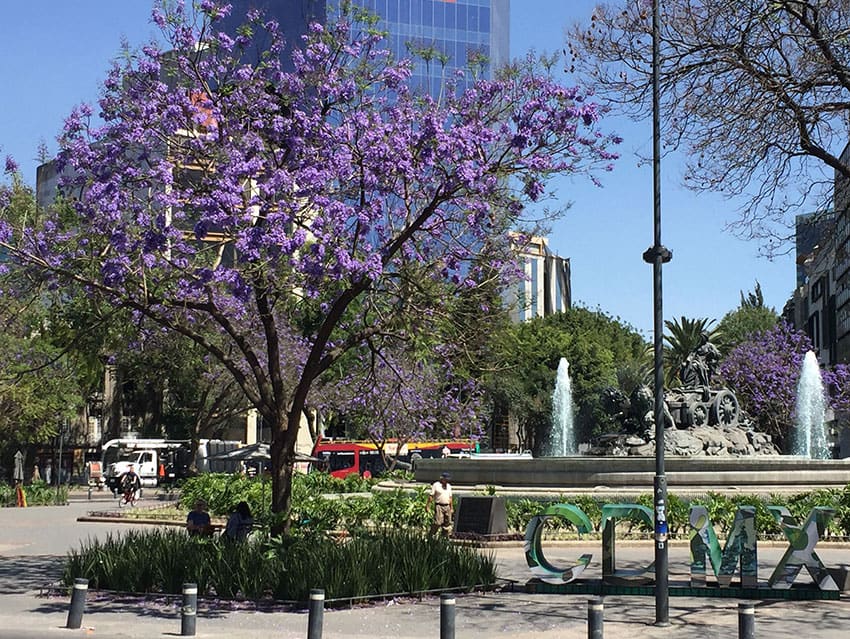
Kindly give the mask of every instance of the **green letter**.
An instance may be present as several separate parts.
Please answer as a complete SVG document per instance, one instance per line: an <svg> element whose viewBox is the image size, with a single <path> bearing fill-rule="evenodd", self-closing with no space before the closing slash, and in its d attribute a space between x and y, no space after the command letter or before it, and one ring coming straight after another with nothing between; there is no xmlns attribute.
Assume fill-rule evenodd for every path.
<svg viewBox="0 0 850 639"><path fill-rule="evenodd" d="M544 522L551 517L561 517L573 523L580 534L590 532L592 528L592 524L585 514L578 507L568 504L558 504L546 508L542 514L534 516L530 521L527 527L525 536L524 547L527 563L533 575L545 582L558 585L568 583L578 577L584 570L592 559L592 554L584 554L578 560L578 564L570 568L563 569L555 567L545 559L542 549L541 536Z"/></svg>
<svg viewBox="0 0 850 639"><path fill-rule="evenodd" d="M654 522L653 513L649 508L635 504L609 504L602 507L601 527L603 531L603 581L611 583L622 583L639 584L652 582L652 578L643 576L646 572L654 571L654 562L645 568L633 570L616 570L616 551L615 534L616 520L621 517L645 522L652 529Z"/></svg>
<svg viewBox="0 0 850 639"><path fill-rule="evenodd" d="M732 527L722 553L705 505L691 505L689 518L691 555L691 586L704 586L706 573L705 558L707 553L719 585L728 588L740 558L741 587L756 588L758 584L757 538L755 528L755 508L750 506L741 506L737 510Z"/></svg>
<svg viewBox="0 0 850 639"><path fill-rule="evenodd" d="M805 566L814 581L821 590L837 590L839 589L815 551L814 548L835 512L832 508L818 507L813 508L803 526L799 526L796 520L785 507L769 506L771 512L780 524L786 537L789 541L789 546L767 583L772 588L789 590L801 568Z"/></svg>

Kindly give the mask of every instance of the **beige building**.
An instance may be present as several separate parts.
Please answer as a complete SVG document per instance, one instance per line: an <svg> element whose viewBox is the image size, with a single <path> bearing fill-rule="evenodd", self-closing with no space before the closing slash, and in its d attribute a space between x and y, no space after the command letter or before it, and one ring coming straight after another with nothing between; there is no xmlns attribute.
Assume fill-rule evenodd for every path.
<svg viewBox="0 0 850 639"><path fill-rule="evenodd" d="M519 252L519 260L525 275L525 280L504 292L504 300L514 322L527 321L536 317L542 317L565 311L571 307L570 260L551 253L546 238L533 236Z"/></svg>

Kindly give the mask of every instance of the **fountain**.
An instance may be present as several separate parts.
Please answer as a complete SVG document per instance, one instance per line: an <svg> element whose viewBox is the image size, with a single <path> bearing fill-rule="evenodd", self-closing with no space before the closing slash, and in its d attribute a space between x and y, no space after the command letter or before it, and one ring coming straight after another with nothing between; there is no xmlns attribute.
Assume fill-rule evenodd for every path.
<svg viewBox="0 0 850 639"><path fill-rule="evenodd" d="M569 375L569 364L566 358L561 357L557 371L556 381L552 399L552 429L550 433L550 438L545 457L562 457L576 454L576 444L575 440L571 383Z"/></svg>
<svg viewBox="0 0 850 639"><path fill-rule="evenodd" d="M820 398L820 407L809 411L798 409L799 414L815 414L819 416L805 427L812 433L804 437L807 447L805 456L780 455L768 435L754 430L747 415L739 407L736 397L729 389L711 385L713 354L703 343L683 366L682 386L666 392L665 468L669 490L680 495L705 495L708 491L763 494L794 494L819 488L842 488L850 483L850 459L830 459L823 433L823 389L816 358L809 352L801 377L799 396ZM631 431L614 435L624 441L618 454L576 455L573 430L567 421L554 417L572 406L558 399L569 392L568 363L562 358L559 367L553 406L553 423L562 425L552 430L552 441L545 457L514 459L496 456L488 459L423 459L414 467L416 481L430 482L442 472L450 472L454 486L498 487L499 494L586 493L620 498L624 495L641 494L652 488L655 475L653 399L650 389L639 387L631 397L622 398L617 408L625 426L631 425Z"/></svg>
<svg viewBox="0 0 850 639"><path fill-rule="evenodd" d="M827 459L831 457L826 441L824 430L824 419L826 403L819 363L814 352L808 350L804 359L797 388L795 427L792 439L792 454L811 459Z"/></svg>

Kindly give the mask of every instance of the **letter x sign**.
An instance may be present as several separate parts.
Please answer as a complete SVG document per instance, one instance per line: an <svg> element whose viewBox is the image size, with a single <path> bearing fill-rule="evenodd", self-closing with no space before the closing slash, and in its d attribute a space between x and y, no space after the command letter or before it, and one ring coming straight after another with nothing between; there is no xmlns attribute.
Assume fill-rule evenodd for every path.
<svg viewBox="0 0 850 639"><path fill-rule="evenodd" d="M814 581L821 590L839 590L814 548L835 512L832 508L814 507L802 527L784 506L767 506L781 527L789 542L789 546L768 581L768 587L778 589L789 589L804 565Z"/></svg>

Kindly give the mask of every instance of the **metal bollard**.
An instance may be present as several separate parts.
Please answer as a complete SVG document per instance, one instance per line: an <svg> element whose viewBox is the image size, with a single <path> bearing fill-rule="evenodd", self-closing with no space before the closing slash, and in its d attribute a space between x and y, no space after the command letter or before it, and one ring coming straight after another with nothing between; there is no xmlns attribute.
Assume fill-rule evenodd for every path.
<svg viewBox="0 0 850 639"><path fill-rule="evenodd" d="M455 639L455 596L451 594L442 594L440 602L440 639Z"/></svg>
<svg viewBox="0 0 850 639"><path fill-rule="evenodd" d="M325 594L323 589L312 589L310 592L307 639L321 639L323 630L323 617Z"/></svg>
<svg viewBox="0 0 850 639"><path fill-rule="evenodd" d="M588 630L587 635L588 639L603 639L603 628L604 606L602 598L588 599L587 606L587 616Z"/></svg>
<svg viewBox="0 0 850 639"><path fill-rule="evenodd" d="M66 625L67 629L79 629L81 626L88 586L88 580L83 578L76 578L74 582L70 607Z"/></svg>
<svg viewBox="0 0 850 639"><path fill-rule="evenodd" d="M738 607L738 635L739 639L755 639L754 604L750 602L739 602Z"/></svg>
<svg viewBox="0 0 850 639"><path fill-rule="evenodd" d="M193 583L183 583L182 594L183 595L181 613L181 636L194 636L196 632L197 604L197 595L198 591L197 584Z"/></svg>

